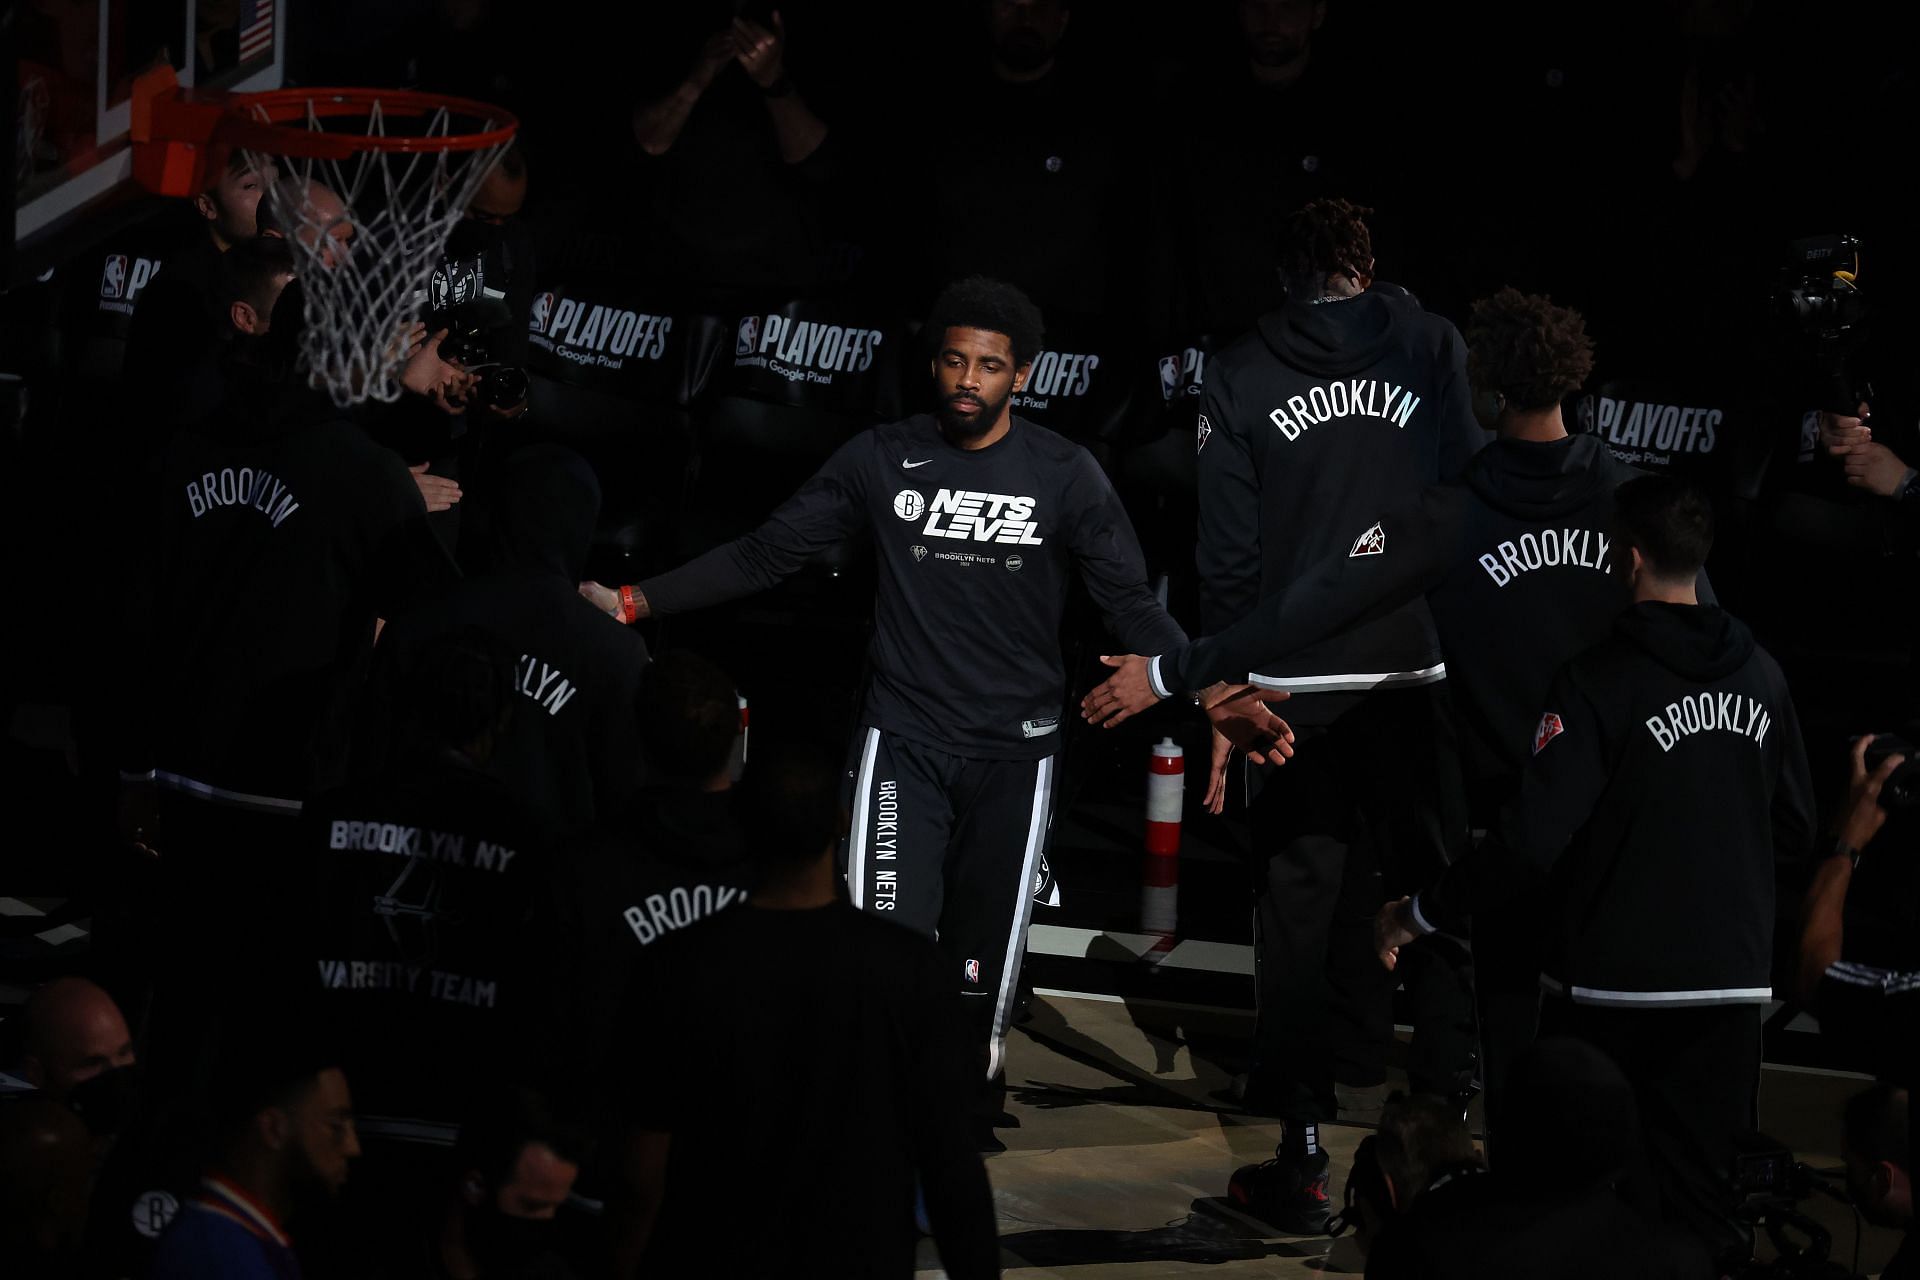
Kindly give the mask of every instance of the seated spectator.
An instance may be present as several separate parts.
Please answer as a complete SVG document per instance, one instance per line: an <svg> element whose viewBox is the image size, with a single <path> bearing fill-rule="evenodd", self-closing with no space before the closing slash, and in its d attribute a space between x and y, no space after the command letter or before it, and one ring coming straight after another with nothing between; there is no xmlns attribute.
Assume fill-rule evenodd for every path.
<svg viewBox="0 0 1920 1280"><path fill-rule="evenodd" d="M391 622L382 636L381 658L386 678L373 688L375 700L392 697L392 682L437 636L475 626L505 646L515 661L510 684L514 711L490 754L486 771L552 835L576 835L592 828L600 814L615 811L633 786L639 749L631 708L649 653L640 635L601 614L577 594L601 503L599 483L583 458L559 445L530 444L505 460L497 509L488 527L485 571Z"/></svg>
<svg viewBox="0 0 1920 1280"><path fill-rule="evenodd" d="M346 1077L329 1054L298 1034L255 1031L258 1040L228 1046L213 1096L213 1156L197 1196L187 1204L159 1242L148 1274L151 1280L285 1280L302 1275L289 1232L303 1213L336 1198L346 1181L349 1163L360 1153Z"/></svg>
<svg viewBox="0 0 1920 1280"><path fill-rule="evenodd" d="M1626 1197L1646 1195L1639 1116L1631 1085L1609 1059L1581 1041L1558 1039L1539 1042L1514 1064L1507 1104L1510 1120L1491 1176L1462 1176L1459 1163L1443 1170L1384 1232L1368 1256L1368 1280L1500 1278L1706 1277L1714 1273L1698 1246L1672 1242Z"/></svg>
<svg viewBox="0 0 1920 1280"><path fill-rule="evenodd" d="M746 899L751 875L728 772L740 727L735 688L727 675L697 654L681 651L665 654L647 668L635 707L648 781L625 807L564 856L536 927L535 962L550 965L534 1008L547 1029L528 1038L530 1044L568 1046L565 1054L543 1053L537 1068L556 1096L589 1106L613 1029L607 1012L619 1008L631 974L647 949L698 920Z"/></svg>
<svg viewBox="0 0 1920 1280"><path fill-rule="evenodd" d="M396 682L398 746L382 774L324 794L306 807L304 852L319 868L310 969L343 1032L343 1057L364 1115L456 1125L493 1069L513 1018L530 905L549 868L535 822L486 772L517 711L512 656L485 633L469 625L435 637L421 649Z"/></svg>
<svg viewBox="0 0 1920 1280"><path fill-rule="evenodd" d="M1843 1114L1842 1150L1848 1189L1854 1205L1869 1223L1905 1231L1900 1249L1881 1273L1882 1280L1911 1280L1920 1275L1920 1246L1914 1242L1911 1165L1912 1133L1909 1090L1881 1082L1849 1099Z"/></svg>
<svg viewBox="0 0 1920 1280"><path fill-rule="evenodd" d="M484 1106L461 1130L450 1168L453 1174L428 1226L408 1250L385 1260L378 1275L408 1280L567 1280L575 1274L555 1250L556 1216L571 1195L583 1157L581 1138L558 1125L537 1096L517 1091Z"/></svg>
<svg viewBox="0 0 1920 1280"><path fill-rule="evenodd" d="M842 901L834 851L846 824L838 799L842 781L832 751L761 753L748 778L748 837L761 877L748 904L678 933L651 950L648 983L632 986L619 1018L627 1127L616 1157L626 1187L610 1206L621 1275L631 1274L644 1252L647 1276L804 1274L909 1275L914 1271L916 1175L947 1275L968 1278L999 1275L991 1199L965 1110L971 1065L957 1000L938 951L929 941ZM779 1190L758 1202L754 1230L739 1230L736 1205L715 1190L737 1181L742 1153L753 1153L756 1184Z"/></svg>
<svg viewBox="0 0 1920 1280"><path fill-rule="evenodd" d="M85 1114L103 1106L108 1092L123 1091L137 1060L132 1035L118 1006L106 991L83 977L56 978L33 993L24 1009L24 1038L20 1059L10 1077L0 1074L0 1092L35 1089L54 1101L70 1104ZM88 1124L97 1129L108 1117L87 1115ZM111 1077L106 1084L87 1085Z"/></svg>

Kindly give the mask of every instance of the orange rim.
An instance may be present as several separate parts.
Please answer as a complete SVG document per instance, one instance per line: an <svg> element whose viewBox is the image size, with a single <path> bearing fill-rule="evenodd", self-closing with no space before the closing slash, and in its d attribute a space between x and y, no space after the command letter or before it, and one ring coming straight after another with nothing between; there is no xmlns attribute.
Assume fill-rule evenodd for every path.
<svg viewBox="0 0 1920 1280"><path fill-rule="evenodd" d="M502 109L470 99L414 91L355 88L296 88L235 95L219 128L220 139L232 145L275 155L328 160L347 160L358 154L378 152L404 154L486 150L508 144L518 129L518 119ZM463 117L492 126L480 132L426 136L336 133L308 128L309 116L323 120L370 116L374 110L393 120L416 120L446 109L450 125Z"/></svg>

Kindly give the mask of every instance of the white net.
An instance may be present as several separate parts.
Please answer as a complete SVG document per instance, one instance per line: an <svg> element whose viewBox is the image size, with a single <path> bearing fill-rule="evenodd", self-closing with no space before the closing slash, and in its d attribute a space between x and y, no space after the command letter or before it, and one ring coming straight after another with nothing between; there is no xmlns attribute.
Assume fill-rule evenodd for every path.
<svg viewBox="0 0 1920 1280"><path fill-rule="evenodd" d="M293 247L304 298L302 357L310 381L342 408L371 399L394 401L403 393L398 376L411 350L406 340L419 318L419 303L451 232L508 143L474 149L430 146L406 152L358 148L342 159L290 155L251 147L243 153L263 182L262 221L279 227ZM305 129L340 136L350 127L370 137L448 138L452 132L489 133L499 127L492 119L464 117L443 106L401 114L387 112L376 97L364 113L323 115L318 96L307 101ZM262 124L270 122L263 107L251 108ZM280 128L300 128L282 119Z"/></svg>

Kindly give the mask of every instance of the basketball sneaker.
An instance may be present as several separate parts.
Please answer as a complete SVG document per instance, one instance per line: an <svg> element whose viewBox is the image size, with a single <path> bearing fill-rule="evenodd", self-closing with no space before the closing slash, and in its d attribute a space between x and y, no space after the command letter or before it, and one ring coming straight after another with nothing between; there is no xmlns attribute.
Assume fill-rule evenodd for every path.
<svg viewBox="0 0 1920 1280"><path fill-rule="evenodd" d="M1280 1235L1325 1235L1331 1211L1329 1191L1330 1160L1323 1149L1307 1156L1292 1156L1281 1153L1261 1164L1243 1166L1232 1175L1228 1190L1229 1199L1245 1213L1275 1228Z"/></svg>

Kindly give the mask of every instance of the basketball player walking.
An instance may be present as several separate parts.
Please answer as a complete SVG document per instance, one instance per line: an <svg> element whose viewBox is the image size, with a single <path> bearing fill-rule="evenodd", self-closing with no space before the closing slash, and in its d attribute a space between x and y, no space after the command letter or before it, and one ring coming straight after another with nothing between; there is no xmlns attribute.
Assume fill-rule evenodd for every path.
<svg viewBox="0 0 1920 1280"><path fill-rule="evenodd" d="M937 937L969 1011L985 1080L977 1131L983 1149L1000 1149L990 1130L1004 1091L1005 1038L1027 931L1033 882L1049 829L1065 680L1058 635L1071 569L1077 566L1114 637L1128 645L1179 643L1183 634L1150 593L1136 534L1106 478L1086 449L1010 413L1041 345L1041 315L1024 293L977 276L948 287L928 322L937 411L867 431L844 446L758 529L675 570L619 591L584 583L588 598L627 619L700 609L768 588L797 570L809 555L866 527L873 531L881 565L869 681L850 757L851 822L844 867L853 904ZM1263 707L1251 708L1264 730L1285 738L1286 728Z"/></svg>

